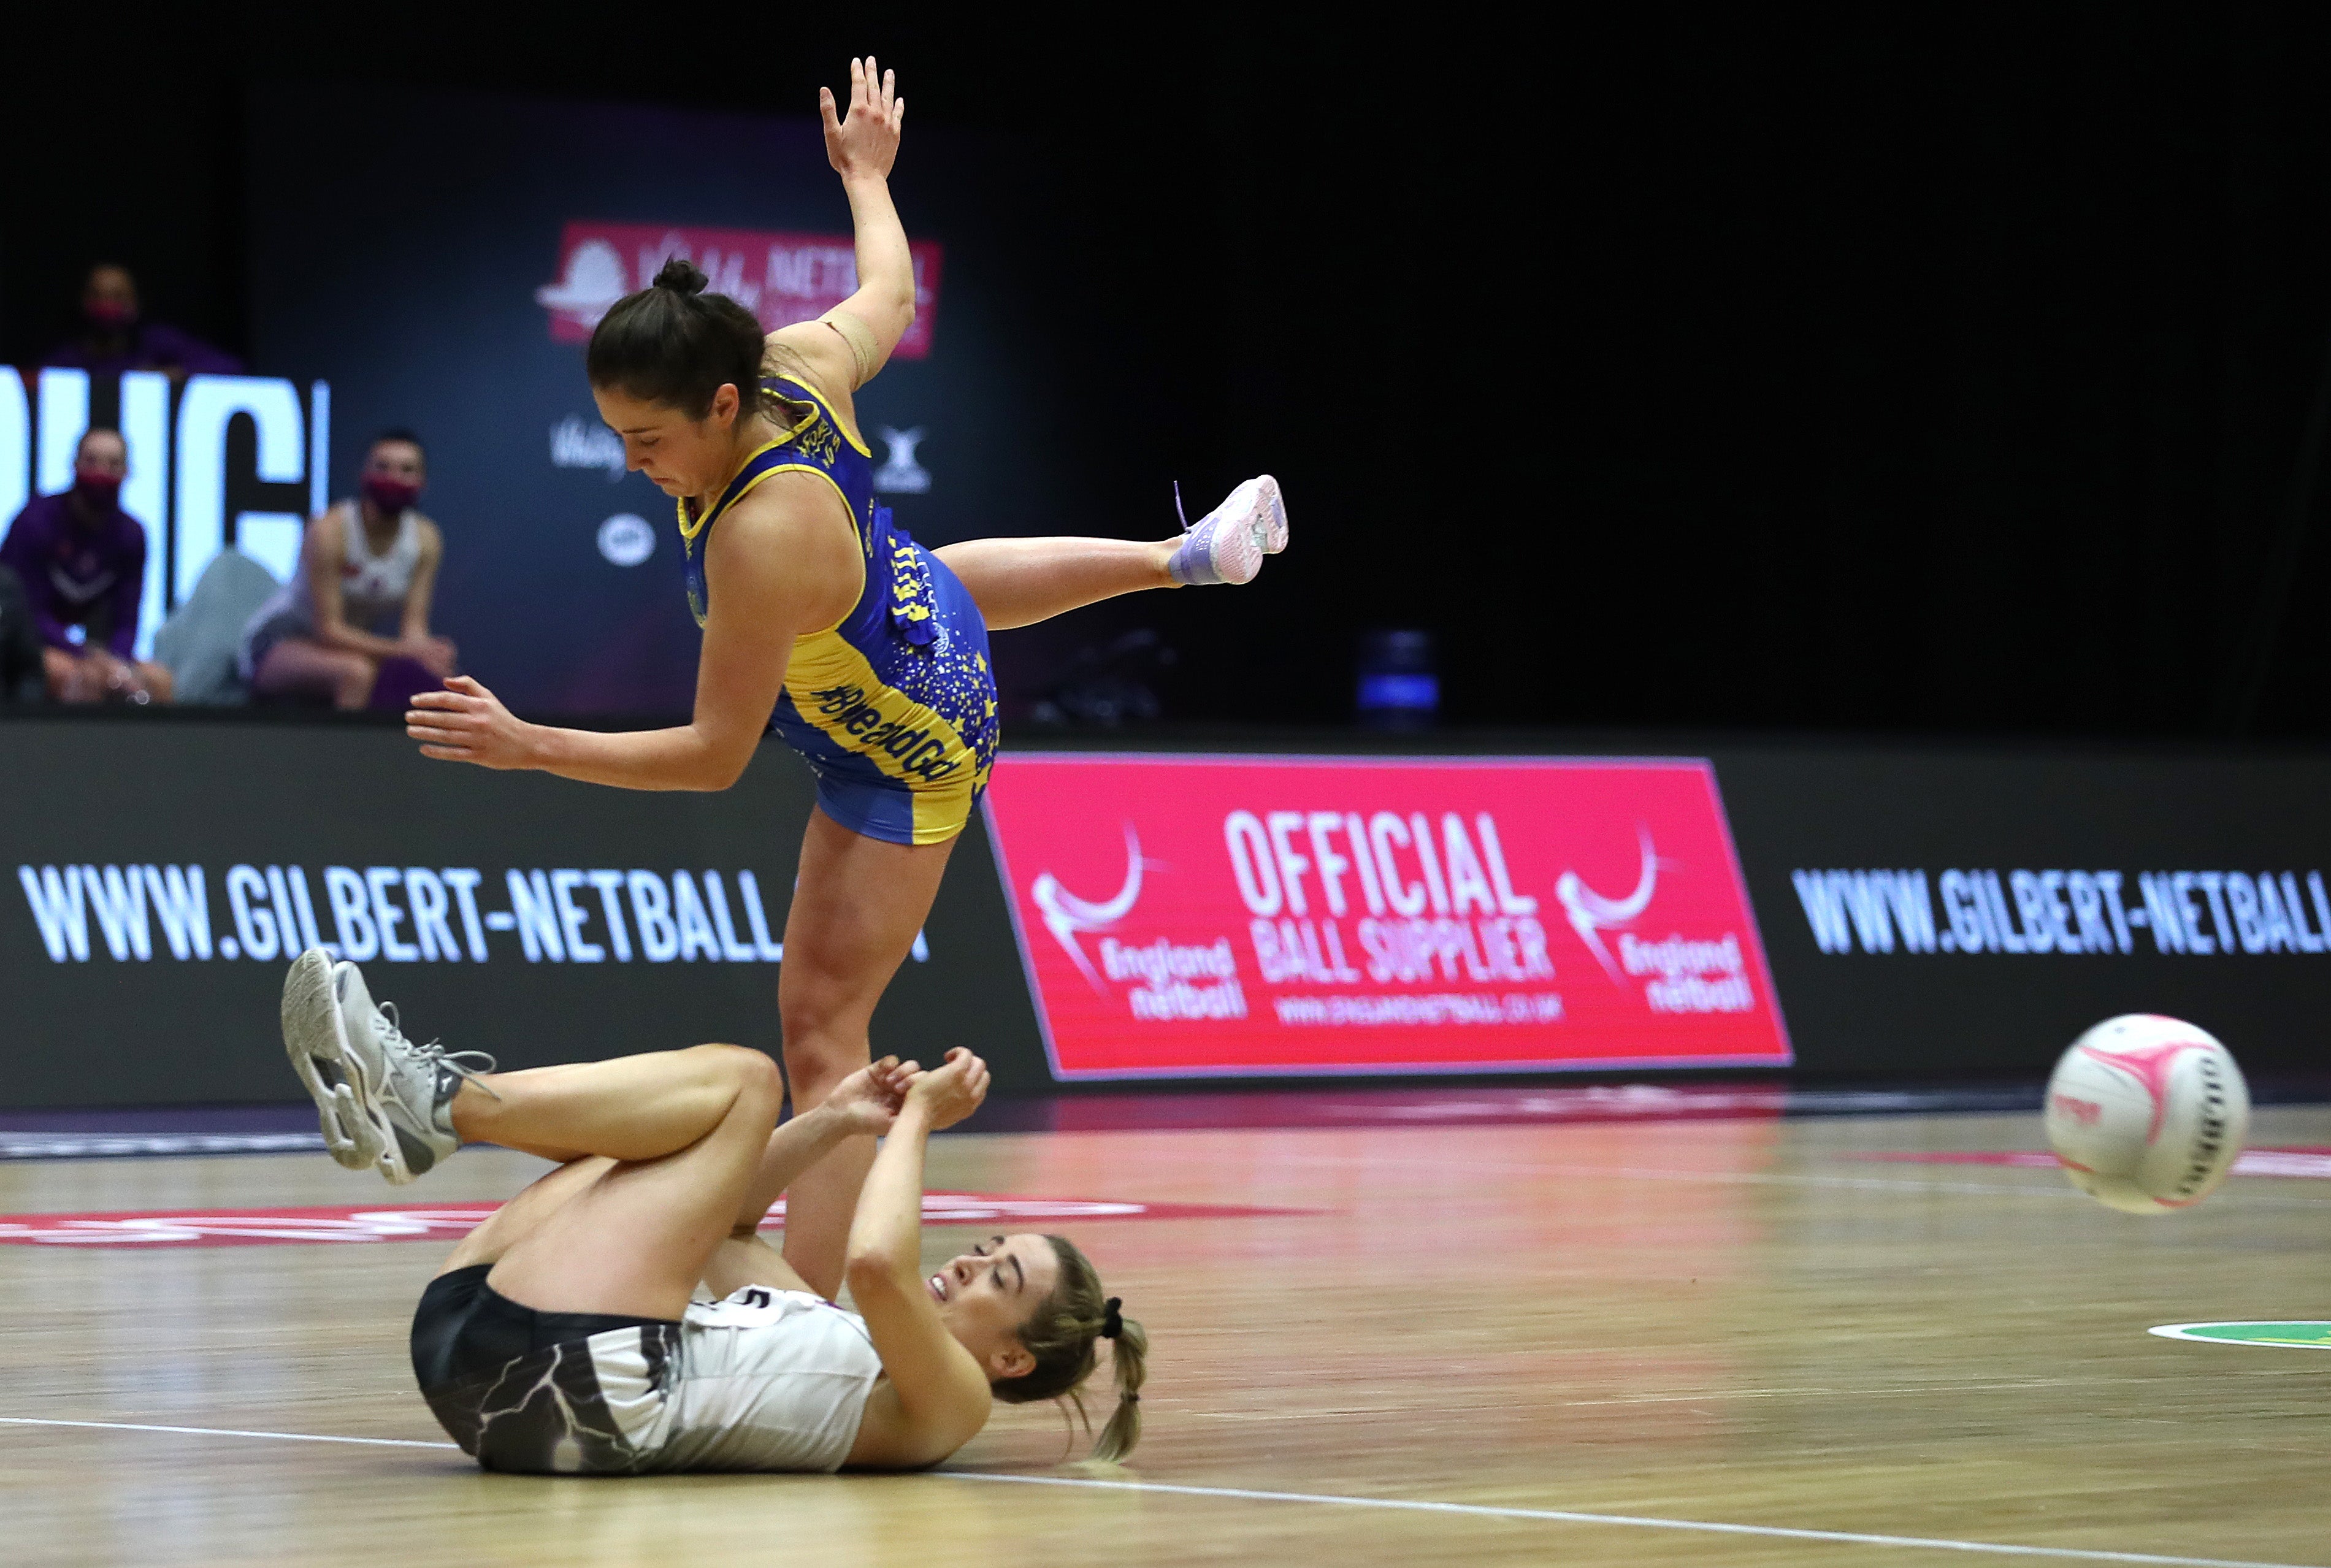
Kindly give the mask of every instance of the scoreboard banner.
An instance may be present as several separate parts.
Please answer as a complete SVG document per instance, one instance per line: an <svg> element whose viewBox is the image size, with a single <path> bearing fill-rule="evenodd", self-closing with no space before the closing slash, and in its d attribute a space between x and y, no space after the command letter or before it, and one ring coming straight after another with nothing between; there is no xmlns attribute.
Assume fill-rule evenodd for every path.
<svg viewBox="0 0 2331 1568"><path fill-rule="evenodd" d="M1788 1065L1791 1050L1710 765L1698 760L1387 759L1013 754L996 765L985 808L1052 1072L1059 1079Z"/></svg>

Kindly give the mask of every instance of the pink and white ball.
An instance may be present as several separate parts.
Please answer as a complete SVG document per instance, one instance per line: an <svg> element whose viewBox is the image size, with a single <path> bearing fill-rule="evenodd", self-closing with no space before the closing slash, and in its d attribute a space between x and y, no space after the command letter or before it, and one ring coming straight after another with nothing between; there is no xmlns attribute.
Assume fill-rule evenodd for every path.
<svg viewBox="0 0 2331 1568"><path fill-rule="evenodd" d="M2132 1213L2156 1214L2193 1207L2220 1184L2241 1152L2249 1126L2250 1100L2246 1083L2230 1051L2208 1032L2174 1018L2133 1013L2107 1020L2087 1031L2060 1057L2049 1081L2044 1121L2050 1143L2074 1185L2110 1207Z"/></svg>

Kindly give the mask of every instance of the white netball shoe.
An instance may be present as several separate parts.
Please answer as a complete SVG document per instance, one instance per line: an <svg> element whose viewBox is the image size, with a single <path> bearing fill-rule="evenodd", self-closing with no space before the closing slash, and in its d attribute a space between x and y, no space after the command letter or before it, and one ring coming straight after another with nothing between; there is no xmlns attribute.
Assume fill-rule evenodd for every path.
<svg viewBox="0 0 2331 1568"><path fill-rule="evenodd" d="M1242 482L1224 501L1194 526L1185 526L1185 538L1167 564L1175 581L1190 585L1249 583L1259 574L1263 556L1283 552L1289 537L1287 510L1278 480L1267 474Z"/></svg>
<svg viewBox="0 0 2331 1568"><path fill-rule="evenodd" d="M320 948L303 952L287 976L281 1012L286 1053L317 1105L328 1150L336 1162L349 1169L376 1168L391 1184L406 1184L457 1151L461 1141L452 1124L449 1107L461 1081L494 1069L493 1059L478 1052L447 1054L439 1044L415 1045L403 1035L392 1004L375 1005L356 965L345 962L335 965Z"/></svg>

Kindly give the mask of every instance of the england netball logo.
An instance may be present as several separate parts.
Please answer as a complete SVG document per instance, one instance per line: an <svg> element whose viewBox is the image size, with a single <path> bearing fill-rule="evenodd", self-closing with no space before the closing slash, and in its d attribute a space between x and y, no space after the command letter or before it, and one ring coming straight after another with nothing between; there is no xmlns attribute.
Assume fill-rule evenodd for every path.
<svg viewBox="0 0 2331 1568"><path fill-rule="evenodd" d="M1575 870L1564 870L1556 886L1556 898L1565 910L1570 925L1614 983L1623 983L1621 969L1602 941L1602 932L1629 927L1647 910L1655 892L1660 861L1648 826L1638 824L1641 872L1635 889L1622 898L1607 897L1588 887Z"/></svg>
<svg viewBox="0 0 2331 1568"><path fill-rule="evenodd" d="M1049 870L1040 874L1032 886L1030 895L1051 934L1095 990L1106 992L1101 980L1077 940L1079 935L1108 932L1130 913L1140 894L1144 864L1136 828L1129 822L1124 825L1127 867L1124 883L1115 896L1104 901L1089 901L1070 892Z"/></svg>
<svg viewBox="0 0 2331 1568"><path fill-rule="evenodd" d="M1658 888L1661 866L1680 869L1659 857L1649 826L1638 823L1640 872L1636 887L1623 898L1607 897L1588 887L1575 869L1565 871L1556 883L1556 894L1573 928L1614 984L1630 987L1640 980L1645 1004L1655 1013L1702 1015L1751 1012L1757 1003L1746 970L1746 957L1736 932L1727 931L1715 939L1695 939L1673 933L1663 939L1646 941L1630 930L1647 912ZM1604 933L1618 931L1616 955L1603 943Z"/></svg>

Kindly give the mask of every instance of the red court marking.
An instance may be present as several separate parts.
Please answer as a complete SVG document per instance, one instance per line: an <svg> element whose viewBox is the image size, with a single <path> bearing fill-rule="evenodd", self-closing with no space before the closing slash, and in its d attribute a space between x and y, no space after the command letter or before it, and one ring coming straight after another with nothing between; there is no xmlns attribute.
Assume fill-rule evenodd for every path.
<svg viewBox="0 0 2331 1568"><path fill-rule="evenodd" d="M490 1202L460 1202L426 1206L375 1205L0 1215L0 1244L166 1247L450 1240L465 1235L500 1206ZM934 1225L1083 1222L1131 1220L1241 1218L1317 1213L1312 1210L1204 1204L1144 1202L932 1193L924 1195L923 1219ZM782 1229L784 1206L781 1201L761 1228Z"/></svg>
<svg viewBox="0 0 2331 1568"><path fill-rule="evenodd" d="M2249 1148L2239 1156L2231 1169L2232 1174L2331 1180L2331 1147ZM1882 1162L2000 1165L2051 1168L2060 1164L2053 1154L2036 1151L1941 1151L1934 1152L1869 1152L1846 1155L1844 1158Z"/></svg>

